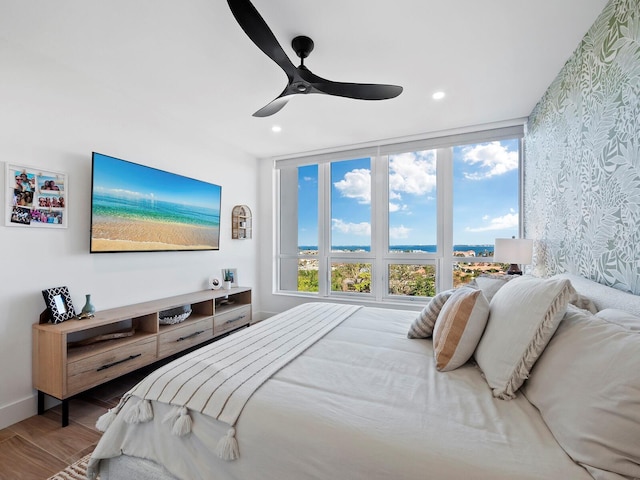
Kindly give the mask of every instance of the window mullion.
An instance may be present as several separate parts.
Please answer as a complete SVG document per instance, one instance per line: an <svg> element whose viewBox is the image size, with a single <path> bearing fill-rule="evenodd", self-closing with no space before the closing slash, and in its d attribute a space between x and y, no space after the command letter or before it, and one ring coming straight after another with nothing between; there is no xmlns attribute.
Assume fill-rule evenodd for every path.
<svg viewBox="0 0 640 480"><path fill-rule="evenodd" d="M524 188L524 156L525 152L524 137L521 137L519 141L518 171L519 175L518 182L518 194L519 216L518 220L519 226L519 238L525 238L524 217L524 194L523 196Z"/></svg>
<svg viewBox="0 0 640 480"><path fill-rule="evenodd" d="M373 237L372 253L374 256L372 278L372 291L377 301L381 301L385 294L387 277L386 268L384 260L385 254L388 250L388 233L389 229L388 220L388 156L377 155L372 161L372 173L374 181L372 183L372 228L375 233Z"/></svg>
<svg viewBox="0 0 640 480"><path fill-rule="evenodd" d="M319 288L319 295L325 297L329 296L330 290L330 278L331 270L330 266L331 236L331 184L330 163L327 163L318 165L318 233L318 248L319 272L318 276Z"/></svg>
<svg viewBox="0 0 640 480"><path fill-rule="evenodd" d="M438 286L438 291L449 289L453 287L453 174L453 161L452 148L443 148L437 150L437 199L438 231L438 274L437 278Z"/></svg>

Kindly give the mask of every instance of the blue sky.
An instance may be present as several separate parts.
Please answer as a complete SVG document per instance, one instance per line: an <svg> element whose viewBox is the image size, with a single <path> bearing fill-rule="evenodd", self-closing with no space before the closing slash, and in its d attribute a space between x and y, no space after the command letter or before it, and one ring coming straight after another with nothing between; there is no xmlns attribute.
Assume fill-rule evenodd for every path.
<svg viewBox="0 0 640 480"><path fill-rule="evenodd" d="M454 166L454 244L482 245L494 243L495 238L518 236L518 156L519 140L483 143L474 145L455 147L453 152ZM389 156L389 192L390 245L432 245L436 243L436 164L434 152L426 151ZM371 203L370 158L331 163L332 245L370 245ZM317 166L313 165L299 168L299 245L317 245Z"/></svg>
<svg viewBox="0 0 640 480"><path fill-rule="evenodd" d="M124 196L132 198L150 199L197 207L209 208L219 211L220 205L221 187L217 185L133 163L94 153L93 171L94 185L94 191Z"/></svg>

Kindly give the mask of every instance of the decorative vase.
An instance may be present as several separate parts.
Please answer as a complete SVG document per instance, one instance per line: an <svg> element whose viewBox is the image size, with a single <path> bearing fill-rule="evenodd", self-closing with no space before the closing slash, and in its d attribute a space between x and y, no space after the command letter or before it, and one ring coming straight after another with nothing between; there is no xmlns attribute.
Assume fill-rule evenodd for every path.
<svg viewBox="0 0 640 480"><path fill-rule="evenodd" d="M86 302L82 309L81 313L87 315L85 316L93 315L95 312L95 308L91 302L91 294L86 294Z"/></svg>
<svg viewBox="0 0 640 480"><path fill-rule="evenodd" d="M229 290L231 289L232 282L230 281L225 281L224 284L224 289Z"/></svg>

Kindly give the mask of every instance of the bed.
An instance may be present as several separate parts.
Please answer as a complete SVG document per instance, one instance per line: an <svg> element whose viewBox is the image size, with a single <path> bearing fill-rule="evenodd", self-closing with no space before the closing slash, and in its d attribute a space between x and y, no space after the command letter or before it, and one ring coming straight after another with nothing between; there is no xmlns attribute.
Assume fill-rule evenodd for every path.
<svg viewBox="0 0 640 480"><path fill-rule="evenodd" d="M615 309L615 326L601 318L593 322L605 322L606 336L620 337L624 350L638 347L640 298L571 275L554 279L568 286L563 307L556 304L546 313L559 318L553 326L545 325L548 337L536 362L518 367L529 379L513 391L513 382L502 389L488 383L496 380L487 365L485 337L501 326L490 312L511 285L522 284L523 278L497 286L498 280L474 288L483 294L471 294L483 308L473 308L470 320L480 310L488 308L486 324L471 336L477 337L468 362L458 357L458 351L446 358L461 364L451 368L440 366L442 332L453 336L456 328L434 324L434 338L408 338L408 332L416 325L418 312L357 306L341 313L342 319L326 326L314 341L301 345L294 358L282 360L236 408L239 417L217 418L202 408L183 408L190 425L176 435L176 413L186 401L173 391L173 404L162 397L173 387L168 382L150 399L142 400L168 373L181 369L183 377L199 367L198 359L230 347L296 316L308 316L308 309L341 308L333 304L307 304L280 314L176 360L180 366L169 364L154 378L132 390L112 413L112 419L91 458L87 477L103 480L156 479L274 480L287 479L415 479L434 478L459 479L575 479L620 480L640 476L640 420L635 412L640 411L640 381L632 366L622 365L619 375L625 375L625 399L614 400L632 413L620 415L617 406L604 408L603 420L625 421L620 429L602 434L615 436L613 446L594 438L591 428L601 430L599 425L576 428L576 439L563 423L572 404L564 406L556 394L547 395L549 371L555 371L554 357L565 354L564 337L574 338L562 323L569 313L578 319L577 326L589 325L595 311ZM455 291L438 306L434 299L429 305L439 319L446 313L459 317L465 305L456 303ZM233 432L237 451L225 457L219 445ZM149 403L152 414L131 423L131 417L141 416L143 402ZM560 394L576 405L579 389ZM590 415L588 404L578 410L581 415ZM607 448L617 449L613 461ZM462 333L460 345L468 340ZM549 350L549 362L542 362ZM580 448L587 437L587 448ZM620 362L634 363L626 357Z"/></svg>

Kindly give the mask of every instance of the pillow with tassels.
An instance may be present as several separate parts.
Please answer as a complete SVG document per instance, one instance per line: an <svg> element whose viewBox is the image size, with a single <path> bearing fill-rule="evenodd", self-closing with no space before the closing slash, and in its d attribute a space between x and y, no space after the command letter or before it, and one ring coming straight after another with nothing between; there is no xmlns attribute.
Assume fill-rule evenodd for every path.
<svg viewBox="0 0 640 480"><path fill-rule="evenodd" d="M489 317L486 328L475 352L475 358L495 396L502 399L514 398L518 389L528 377L529 372L555 332L566 311L568 304L575 292L569 280L552 278L546 279L525 276L511 281L498 290L490 303Z"/></svg>

